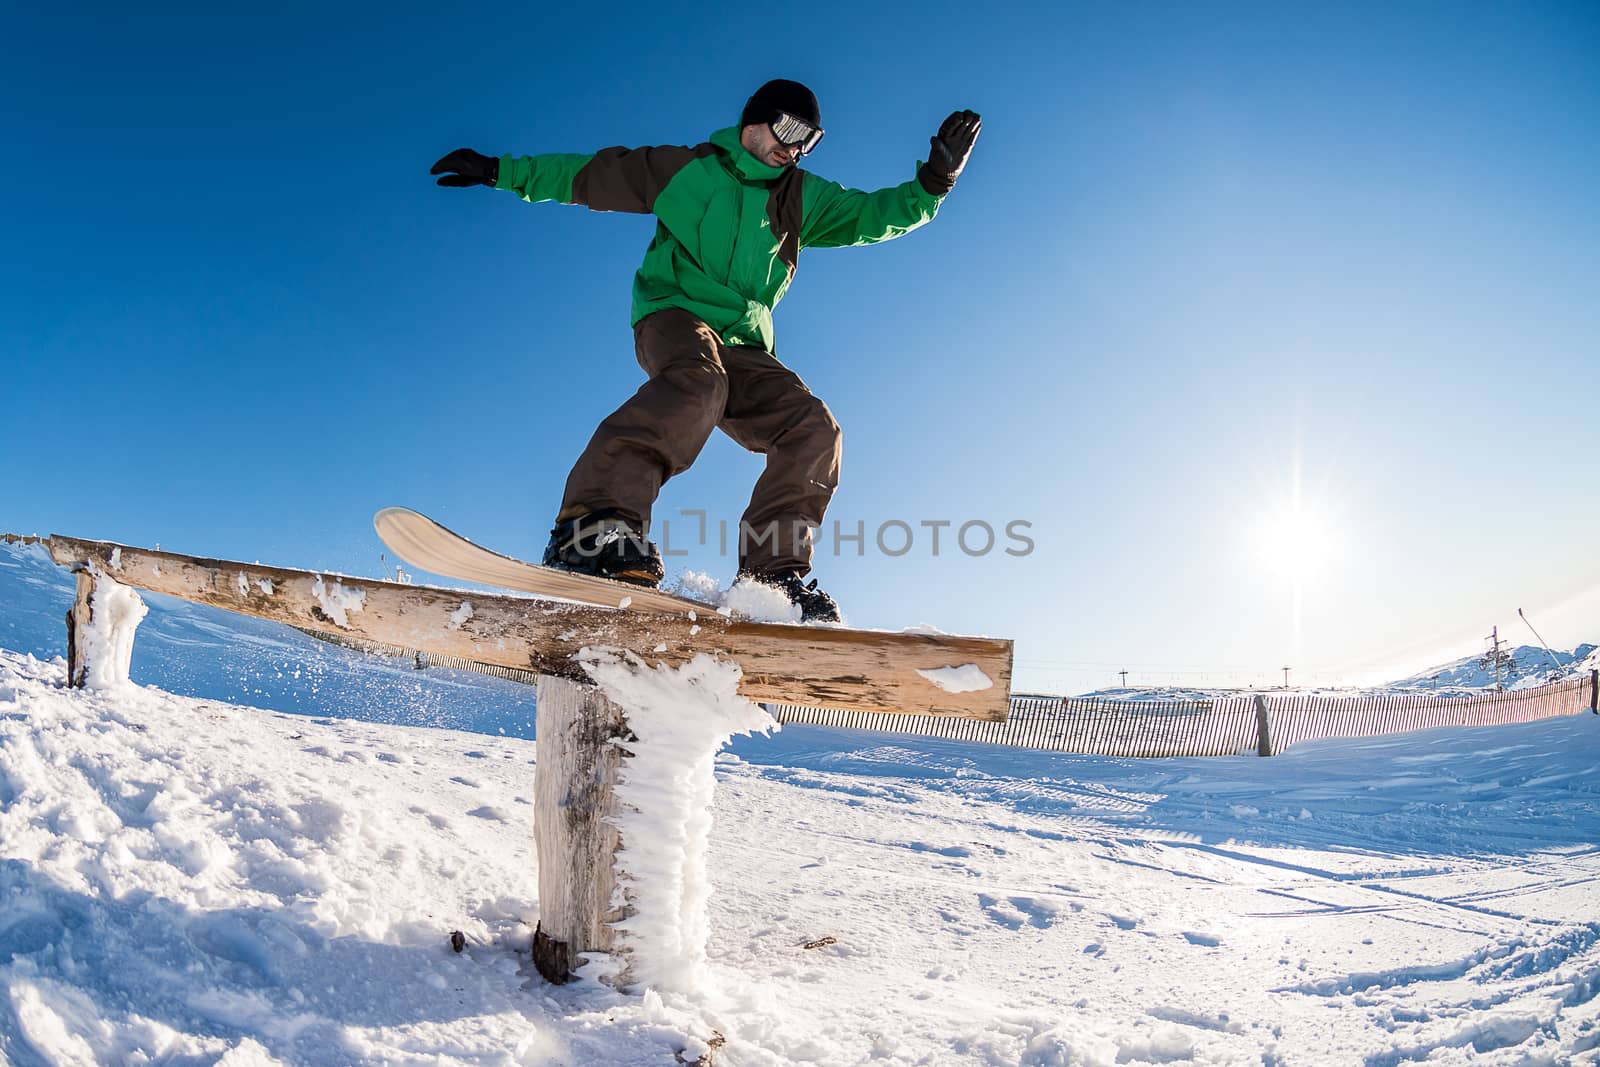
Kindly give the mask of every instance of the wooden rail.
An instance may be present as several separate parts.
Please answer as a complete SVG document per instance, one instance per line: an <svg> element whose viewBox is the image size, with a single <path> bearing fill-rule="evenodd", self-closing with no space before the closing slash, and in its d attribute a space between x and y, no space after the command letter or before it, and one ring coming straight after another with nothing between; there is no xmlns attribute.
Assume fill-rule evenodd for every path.
<svg viewBox="0 0 1600 1067"><path fill-rule="evenodd" d="M48 538L51 555L61 565L96 568L115 582L313 630L534 673L583 679L573 656L584 647L611 647L633 652L645 660L678 666L702 652L737 660L743 671L742 694L754 700L807 704L875 714L912 714L1000 721L1007 715L1013 647L1009 640L752 623L708 613L697 618L562 604L516 596L450 590L199 557L55 535ZM991 682L986 689L956 693L937 684L942 671L974 664Z"/></svg>

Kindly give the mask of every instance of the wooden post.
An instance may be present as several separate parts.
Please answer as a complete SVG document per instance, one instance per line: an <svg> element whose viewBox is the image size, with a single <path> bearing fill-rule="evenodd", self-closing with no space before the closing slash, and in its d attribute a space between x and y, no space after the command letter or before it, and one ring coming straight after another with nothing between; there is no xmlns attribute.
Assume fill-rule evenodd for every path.
<svg viewBox="0 0 1600 1067"><path fill-rule="evenodd" d="M67 613L68 685L75 688L108 686L127 682L135 631L146 612L145 605L131 587L120 584L104 573L89 566L76 570L76 592L74 602Z"/></svg>
<svg viewBox="0 0 1600 1067"><path fill-rule="evenodd" d="M1600 714L1600 669L1591 670L1591 686L1590 709L1592 713Z"/></svg>
<svg viewBox="0 0 1600 1067"><path fill-rule="evenodd" d="M609 817L615 814L614 792L623 751L612 740L627 734L625 714L593 685L547 675L541 676L537 689L535 795L534 824L538 865L540 918L533 945L534 962L541 975L553 983L566 982L581 963L584 952L613 952L617 946L611 923L625 917L626 909L613 907L615 857L621 842L619 829Z"/></svg>
<svg viewBox="0 0 1600 1067"><path fill-rule="evenodd" d="M1259 693L1254 696L1257 722L1258 755L1262 757L1272 756L1267 704L1265 697Z"/></svg>
<svg viewBox="0 0 1600 1067"><path fill-rule="evenodd" d="M92 616L91 599L94 588L94 578L88 569L78 569L76 573L76 596L66 615L67 637L68 687L83 688L88 676L88 634Z"/></svg>

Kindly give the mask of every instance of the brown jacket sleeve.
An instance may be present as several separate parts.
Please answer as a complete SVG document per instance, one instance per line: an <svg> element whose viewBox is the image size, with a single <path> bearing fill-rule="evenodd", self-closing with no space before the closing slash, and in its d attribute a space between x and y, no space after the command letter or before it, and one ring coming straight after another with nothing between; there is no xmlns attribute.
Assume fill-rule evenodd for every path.
<svg viewBox="0 0 1600 1067"><path fill-rule="evenodd" d="M571 203L588 205L592 210L643 213L653 212L656 198L676 174L692 161L716 150L708 143L694 147L666 146L635 148L615 147L599 150L572 176Z"/></svg>

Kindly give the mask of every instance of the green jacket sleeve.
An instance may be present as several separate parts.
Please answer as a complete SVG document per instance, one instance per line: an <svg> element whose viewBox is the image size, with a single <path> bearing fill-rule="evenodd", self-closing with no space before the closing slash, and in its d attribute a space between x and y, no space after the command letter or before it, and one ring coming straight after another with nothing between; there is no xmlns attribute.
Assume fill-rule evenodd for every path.
<svg viewBox="0 0 1600 1067"><path fill-rule="evenodd" d="M847 188L808 172L803 192L804 202L800 241L801 247L835 247L877 243L901 236L933 220L943 199L927 192L916 178L899 185L871 192Z"/></svg>
<svg viewBox="0 0 1600 1067"><path fill-rule="evenodd" d="M575 175L593 158L593 154L540 154L542 155L516 157L505 155L501 157L496 188L515 192L523 199L531 203L555 200L562 203L573 203L572 186Z"/></svg>

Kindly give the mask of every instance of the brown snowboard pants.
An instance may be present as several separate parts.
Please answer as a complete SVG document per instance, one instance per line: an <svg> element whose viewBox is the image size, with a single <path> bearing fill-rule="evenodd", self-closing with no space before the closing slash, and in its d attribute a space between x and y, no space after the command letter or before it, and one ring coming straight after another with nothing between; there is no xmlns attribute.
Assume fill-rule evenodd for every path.
<svg viewBox="0 0 1600 1067"><path fill-rule="evenodd" d="M625 403L602 422L570 474L557 523L604 509L646 527L663 482L689 468L716 427L746 449L768 457L741 522L740 568L758 572L811 568L812 548L806 527L819 526L839 480L841 431L828 407L810 392L798 376L762 348L727 345L710 326L686 311L668 308L645 317L635 327L636 355L649 380Z"/></svg>

